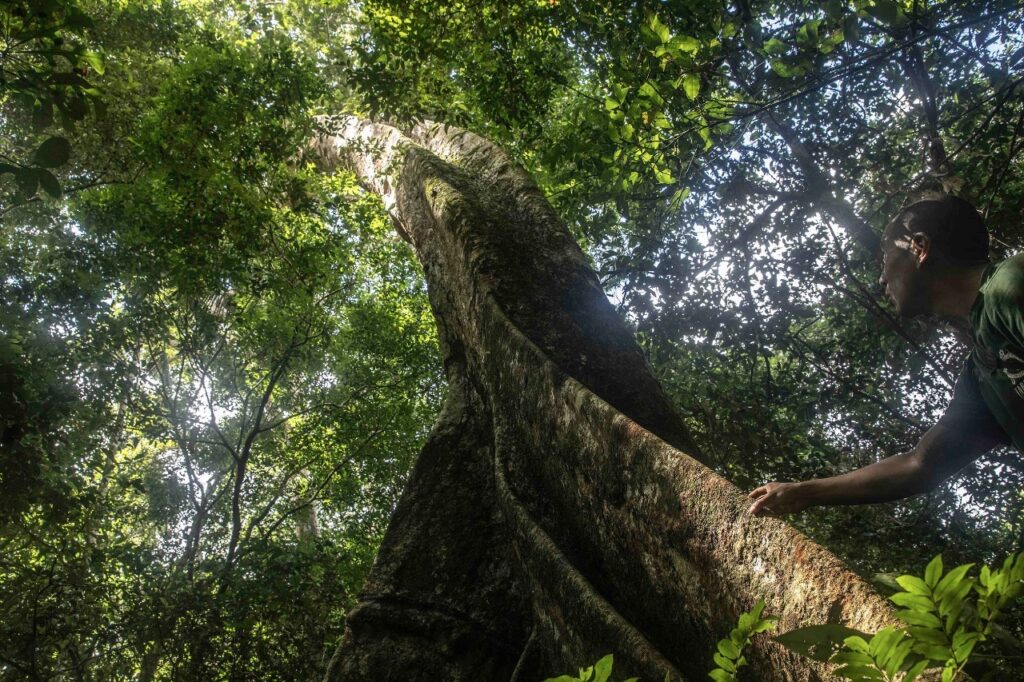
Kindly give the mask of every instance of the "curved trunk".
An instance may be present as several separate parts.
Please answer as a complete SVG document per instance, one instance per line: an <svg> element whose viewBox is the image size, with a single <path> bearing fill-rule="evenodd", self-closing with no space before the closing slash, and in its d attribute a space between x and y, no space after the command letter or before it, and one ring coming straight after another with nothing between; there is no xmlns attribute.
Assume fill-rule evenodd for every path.
<svg viewBox="0 0 1024 682"><path fill-rule="evenodd" d="M682 421L653 376L631 334L607 300L583 253L528 175L493 144L467 131L434 124L419 125L408 136L390 127L344 117L327 120L331 132L314 141L314 150L323 169L352 168L366 188L381 195L401 235L413 244L425 271L450 385L450 398L413 471L327 678L341 680L540 680L615 653L617 674L652 680L706 678L715 642L729 633L739 613L763 597L784 630L806 623L839 622L871 631L891 622L887 604L834 557L779 520L749 517L740 491L701 463ZM826 671L761 638L747 659L759 679L815 680Z"/></svg>

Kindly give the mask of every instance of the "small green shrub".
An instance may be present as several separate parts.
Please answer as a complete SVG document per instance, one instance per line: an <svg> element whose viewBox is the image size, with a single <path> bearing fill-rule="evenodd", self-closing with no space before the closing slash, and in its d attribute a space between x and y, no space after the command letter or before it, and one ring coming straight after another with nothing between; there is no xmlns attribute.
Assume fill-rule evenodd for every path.
<svg viewBox="0 0 1024 682"><path fill-rule="evenodd" d="M942 682L950 682L962 671L979 643L987 640L1002 609L1020 593L1024 576L1024 554L1008 556L1001 568L993 570L986 566L982 567L977 578L969 575L974 564L960 565L944 574L941 555L934 558L927 566L923 577L904 575L896 579L902 590L889 597L900 609L894 615L907 625L897 628L885 628L871 636L840 625L828 624L797 629L778 636L776 640L794 652L816 660L840 665L835 674L853 682L912 682L926 669L942 669Z"/></svg>
<svg viewBox="0 0 1024 682"><path fill-rule="evenodd" d="M943 574L942 555L935 557L926 568L923 577L902 575L895 582L903 589L889 597L900 609L894 614L906 626L885 628L872 635L838 624L826 624L804 627L776 636L776 641L797 654L819 661L837 665L836 675L852 682L913 682L925 670L942 668L941 682L951 682L975 655L976 646L992 637L1001 610L1020 594L1024 583L1024 553L1007 556L1001 568L982 567L976 578L970 574L974 564L963 564ZM738 669L747 663L743 653L755 635L774 628L777 618L763 615L765 602L761 599L750 612L741 614L736 628L717 644L714 660L717 667L708 674L716 682L735 682ZM589 668L580 669L578 678L564 675L544 682L609 682L614 658L609 654ZM637 678L630 678L624 682L637 682Z"/></svg>
<svg viewBox="0 0 1024 682"><path fill-rule="evenodd" d="M556 678L549 678L544 682L609 682L613 667L613 655L609 653L592 666L587 668L580 668L578 676L562 675ZM638 682L638 678L632 677L623 682Z"/></svg>
<svg viewBox="0 0 1024 682"><path fill-rule="evenodd" d="M741 614L736 628L731 631L729 636L718 643L714 658L717 667L710 672L709 676L717 682L735 682L737 669L746 664L743 652L755 635L773 628L777 619L773 617L762 617L765 606L764 600L760 600L751 611ZM607 682L610 678L613 665L613 657L610 653L588 668L581 668L577 677L565 675L545 680L545 682ZM638 682L638 678L632 677L623 682ZM666 673L665 682L669 682L670 676Z"/></svg>
<svg viewBox="0 0 1024 682"><path fill-rule="evenodd" d="M737 627L733 629L728 637L718 642L716 651L713 657L717 667L709 672L709 677L718 682L734 682L739 668L748 663L742 653L756 634L775 628L776 617L762 617L765 606L764 599L758 601L751 611L741 614L738 621Z"/></svg>

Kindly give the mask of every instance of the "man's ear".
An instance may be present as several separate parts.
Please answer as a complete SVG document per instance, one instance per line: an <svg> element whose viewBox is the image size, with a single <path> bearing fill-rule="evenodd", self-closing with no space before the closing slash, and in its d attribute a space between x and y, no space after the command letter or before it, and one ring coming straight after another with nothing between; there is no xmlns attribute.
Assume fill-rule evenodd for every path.
<svg viewBox="0 0 1024 682"><path fill-rule="evenodd" d="M919 267L925 263L930 257L931 240L930 236L922 232L917 232L912 235L910 242L911 251L914 255Z"/></svg>

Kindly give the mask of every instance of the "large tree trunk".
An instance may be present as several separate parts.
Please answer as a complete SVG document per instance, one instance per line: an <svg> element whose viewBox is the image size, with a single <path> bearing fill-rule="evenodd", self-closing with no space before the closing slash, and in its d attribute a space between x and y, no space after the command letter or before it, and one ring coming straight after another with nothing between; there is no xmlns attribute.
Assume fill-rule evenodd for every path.
<svg viewBox="0 0 1024 682"><path fill-rule="evenodd" d="M345 117L328 121L332 132L317 139L313 148L323 168L351 168L367 188L381 195L402 236L412 243L423 265L438 326L450 389L449 400L413 471L328 677L337 680L540 680L615 653L617 675L638 675L647 680L706 678L715 642L732 628L739 613L763 596L785 630L805 623L840 622L871 631L891 621L886 603L830 554L779 520L749 517L740 491L700 463L683 423L652 374L632 336L603 293L586 258L530 178L496 146L472 133L436 124L420 124L406 136L393 128ZM816 680L826 672L762 638L748 657L756 679Z"/></svg>

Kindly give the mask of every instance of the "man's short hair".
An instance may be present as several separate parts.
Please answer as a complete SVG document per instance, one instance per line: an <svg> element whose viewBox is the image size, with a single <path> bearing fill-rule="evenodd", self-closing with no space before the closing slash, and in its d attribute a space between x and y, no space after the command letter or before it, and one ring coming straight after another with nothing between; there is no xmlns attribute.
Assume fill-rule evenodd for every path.
<svg viewBox="0 0 1024 682"><path fill-rule="evenodd" d="M951 195L944 195L938 198L922 200L911 204L900 211L886 230L891 234L907 234L924 233L930 237L933 247L946 259L955 265L967 266L989 262L989 236L981 216L971 203Z"/></svg>

